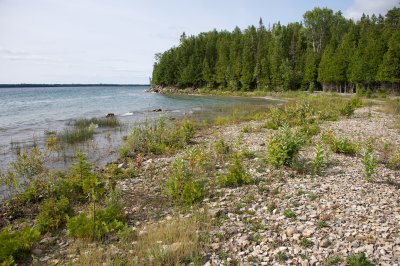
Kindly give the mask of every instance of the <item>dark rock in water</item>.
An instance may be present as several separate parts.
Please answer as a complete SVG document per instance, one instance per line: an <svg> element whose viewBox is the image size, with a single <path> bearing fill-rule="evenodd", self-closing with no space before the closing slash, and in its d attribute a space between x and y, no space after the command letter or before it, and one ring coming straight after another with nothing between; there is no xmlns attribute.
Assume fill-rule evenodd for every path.
<svg viewBox="0 0 400 266"><path fill-rule="evenodd" d="M113 113L108 113L106 116L106 118L110 118L115 117L115 114Z"/></svg>
<svg viewBox="0 0 400 266"><path fill-rule="evenodd" d="M160 108L158 109L154 109L153 112L161 112L163 110Z"/></svg>

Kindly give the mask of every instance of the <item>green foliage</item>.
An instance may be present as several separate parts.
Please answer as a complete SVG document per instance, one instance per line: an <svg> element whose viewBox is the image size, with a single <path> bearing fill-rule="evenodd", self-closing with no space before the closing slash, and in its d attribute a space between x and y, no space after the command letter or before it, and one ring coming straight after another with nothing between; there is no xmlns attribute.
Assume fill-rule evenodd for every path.
<svg viewBox="0 0 400 266"><path fill-rule="evenodd" d="M53 231L57 229L66 222L67 217L72 214L72 210L69 201L66 197L62 196L59 200L53 198L49 198L44 200L40 207L40 211L36 218L36 224L38 229L42 234Z"/></svg>
<svg viewBox="0 0 400 266"><path fill-rule="evenodd" d="M306 247L310 247L314 245L313 241L310 241L312 240L306 238L302 238L299 243L300 245L300 246L308 248Z"/></svg>
<svg viewBox="0 0 400 266"><path fill-rule="evenodd" d="M25 257L30 251L32 247L40 238L40 234L37 229L27 226L17 231L13 231L10 227L4 227L0 233L0 263L9 262L14 260L12 259L17 259Z"/></svg>
<svg viewBox="0 0 400 266"><path fill-rule="evenodd" d="M390 156L388 163L388 166L393 169L397 170L400 169L400 150L397 151L393 154Z"/></svg>
<svg viewBox="0 0 400 266"><path fill-rule="evenodd" d="M9 167L6 173L1 173L0 185L5 185L13 189L17 189L22 186L23 189L27 187L33 181L43 174L46 170L44 166L44 161L41 152L36 148L32 148L29 152L25 150L21 151L17 156L16 161L11 162Z"/></svg>
<svg viewBox="0 0 400 266"><path fill-rule="evenodd" d="M370 266L374 265L367 257L365 254L366 253L359 253L349 256L346 260L346 265L351 266Z"/></svg>
<svg viewBox="0 0 400 266"><path fill-rule="evenodd" d="M331 150L335 153L350 155L354 155L358 153L359 148L357 144L350 141L348 138L344 137L336 138L332 136L328 137L330 136L325 135L325 140L330 146Z"/></svg>
<svg viewBox="0 0 400 266"><path fill-rule="evenodd" d="M184 203L188 205L192 205L196 202L200 201L204 196L204 185L200 182L195 180L194 172L190 168L186 161L181 158L179 158L174 161L171 173L166 183L165 187L167 195L176 201L180 203Z"/></svg>
<svg viewBox="0 0 400 266"><path fill-rule="evenodd" d="M231 148L228 144L227 145L223 139L218 139L214 144L214 148L217 154L222 156L225 155L229 154L231 150Z"/></svg>
<svg viewBox="0 0 400 266"><path fill-rule="evenodd" d="M224 187L235 187L243 185L250 183L250 177L248 173L246 172L242 163L242 157L236 154L232 157L232 161L230 162L230 166L226 175L221 175L218 179L219 184Z"/></svg>
<svg viewBox="0 0 400 266"><path fill-rule="evenodd" d="M317 225L318 228L320 229L329 227L329 226L326 221L319 221Z"/></svg>
<svg viewBox="0 0 400 266"><path fill-rule="evenodd" d="M322 86L326 91L343 92L353 92L355 85L364 89L376 90L380 86L379 81L387 90L398 91L400 80L399 72L400 66L399 53L400 33L398 21L392 18L397 16L398 8L389 9L387 17L364 16L357 22L344 18L341 12L334 13L331 9L317 7L303 14L304 21L300 23L290 23L286 26L275 22L268 30L261 22L258 28L250 26L242 30L237 27L231 32L225 31L218 32L214 31L204 32L198 35L183 38L178 46L156 55L152 78L153 85L187 88L213 87L220 90L243 91L257 90L264 91L273 91L305 89L311 91L319 90ZM351 109L348 105L344 111L345 115L351 113Z"/></svg>
<svg viewBox="0 0 400 266"><path fill-rule="evenodd" d="M69 235L74 237L95 240L104 240L108 235L126 232L125 217L123 213L123 206L120 192L116 190L111 190L106 202L105 207L96 209L93 207L91 213L82 213L71 218L67 218L67 227Z"/></svg>
<svg viewBox="0 0 400 266"><path fill-rule="evenodd" d="M295 219L297 216L295 212L289 209L286 209L283 214L285 217L286 218L291 219Z"/></svg>
<svg viewBox="0 0 400 266"><path fill-rule="evenodd" d="M374 157L372 145L369 143L368 142L366 149L366 150L363 156L362 161L364 168L364 175L367 181L372 181L373 179L373 174L375 173L375 169L377 165L377 163Z"/></svg>
<svg viewBox="0 0 400 266"><path fill-rule="evenodd" d="M57 135L57 139L65 143L70 144L74 144L84 142L93 138L94 134L94 128L95 127L92 126L88 127L78 127L68 128L66 129L62 132Z"/></svg>
<svg viewBox="0 0 400 266"><path fill-rule="evenodd" d="M313 160L312 161L312 172L317 175L321 173L321 171L326 165L326 153L322 145L320 144L316 146L315 151L315 155Z"/></svg>
<svg viewBox="0 0 400 266"><path fill-rule="evenodd" d="M82 128L89 127L92 125L96 125L100 127L116 127L121 125L120 121L114 116L110 116L110 117L99 118L83 119L79 119L73 122L73 124L75 127Z"/></svg>
<svg viewBox="0 0 400 266"><path fill-rule="evenodd" d="M78 151L76 155L75 163L71 165L70 172L69 176L60 180L58 187L58 195L67 197L72 200L85 201L88 197L92 199L103 193L100 183L96 174L92 172L92 166L87 160L86 155Z"/></svg>
<svg viewBox="0 0 400 266"><path fill-rule="evenodd" d="M283 127L278 129L277 133L271 138L268 144L267 150L268 160L273 166L277 167L286 166L290 166L294 158L299 152L305 142L302 136L297 133L293 132L294 131L287 127Z"/></svg>
<svg viewBox="0 0 400 266"><path fill-rule="evenodd" d="M326 264L327 266L340 265L340 263L344 260L340 257L338 256L331 256L333 257L329 257L326 262Z"/></svg>
<svg viewBox="0 0 400 266"><path fill-rule="evenodd" d="M93 213L91 214L82 213L78 215L67 220L67 228L70 235L74 237L95 240L102 240L108 235L113 233L117 233L125 228L125 225L123 221L123 217L118 209L110 207L107 208L99 209L95 211L95 215L93 218Z"/></svg>
<svg viewBox="0 0 400 266"><path fill-rule="evenodd" d="M160 118L156 123L135 127L121 147L119 152L121 157L128 157L138 153L145 155L153 154L157 155L175 151L176 150L181 149L190 142L194 135L195 130L194 125L191 121L185 119L175 123L167 123L164 118Z"/></svg>

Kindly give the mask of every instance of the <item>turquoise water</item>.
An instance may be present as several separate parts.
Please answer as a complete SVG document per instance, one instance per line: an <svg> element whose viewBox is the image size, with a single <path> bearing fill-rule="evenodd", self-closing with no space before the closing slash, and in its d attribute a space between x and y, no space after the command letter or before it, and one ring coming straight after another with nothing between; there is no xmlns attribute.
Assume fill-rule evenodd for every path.
<svg viewBox="0 0 400 266"><path fill-rule="evenodd" d="M11 158L9 155L12 151L12 146L28 146L34 143L43 143L44 131L60 131L71 121L78 118L102 117L109 113L113 113L127 125L161 115L177 115L185 113L190 113L195 110L211 108L217 106L224 106L236 104L249 104L266 100L232 97L188 96L168 96L145 92L150 86L100 86L96 87L54 87L0 88L0 166L4 167ZM160 108L164 111L160 113L151 112L152 110Z"/></svg>

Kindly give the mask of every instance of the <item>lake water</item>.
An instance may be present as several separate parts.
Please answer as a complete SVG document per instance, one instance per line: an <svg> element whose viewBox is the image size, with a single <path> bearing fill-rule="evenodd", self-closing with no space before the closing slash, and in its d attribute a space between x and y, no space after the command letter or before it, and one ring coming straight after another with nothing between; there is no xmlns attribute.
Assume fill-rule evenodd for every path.
<svg viewBox="0 0 400 266"><path fill-rule="evenodd" d="M61 131L71 121L78 118L104 117L108 113L114 113L128 128L131 124L161 115L151 111L159 108L163 110L162 115L176 115L193 112L195 110L238 104L250 104L266 100L232 97L195 96L183 95L169 96L145 92L150 86L98 86L94 87L37 87L15 88L0 88L0 165L3 170L12 158L12 152L14 147L26 147L35 144L43 144L45 137L44 131ZM116 146L122 136L118 136L118 140L109 145Z"/></svg>

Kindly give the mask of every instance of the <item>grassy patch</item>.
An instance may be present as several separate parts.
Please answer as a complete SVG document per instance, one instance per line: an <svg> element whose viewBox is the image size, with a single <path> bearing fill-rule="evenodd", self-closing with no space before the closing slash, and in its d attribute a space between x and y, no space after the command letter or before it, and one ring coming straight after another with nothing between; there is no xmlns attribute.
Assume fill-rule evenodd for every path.
<svg viewBox="0 0 400 266"><path fill-rule="evenodd" d="M296 219L297 216L295 212L289 209L288 209L286 210L285 210L283 214L285 218L292 219Z"/></svg>
<svg viewBox="0 0 400 266"><path fill-rule="evenodd" d="M346 261L348 266L370 266L374 265L367 257L365 254L366 253L359 253L357 254L352 255L348 257L347 257Z"/></svg>
<svg viewBox="0 0 400 266"><path fill-rule="evenodd" d="M121 122L115 117L105 117L103 118L79 119L74 121L73 124L74 127L82 128L86 127L90 127L92 125L96 125L99 127L108 127L112 128L117 127L121 125Z"/></svg>
<svg viewBox="0 0 400 266"><path fill-rule="evenodd" d="M192 122L188 120L184 120L172 123L168 123L164 118L160 118L155 124L148 124L134 128L132 132L126 138L119 151L121 157L127 157L136 154L148 155L153 154L158 155L173 152L186 146L191 140L194 135L195 130Z"/></svg>
<svg viewBox="0 0 400 266"><path fill-rule="evenodd" d="M84 142L93 138L94 134L94 127L73 127L71 128L67 128L62 132L57 135L57 140L59 140L65 143L70 144L74 144Z"/></svg>

